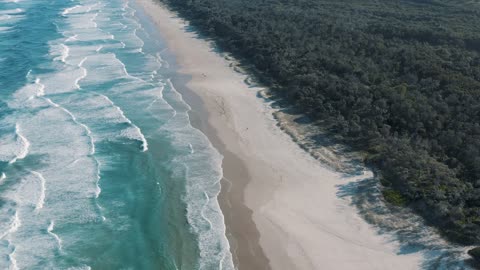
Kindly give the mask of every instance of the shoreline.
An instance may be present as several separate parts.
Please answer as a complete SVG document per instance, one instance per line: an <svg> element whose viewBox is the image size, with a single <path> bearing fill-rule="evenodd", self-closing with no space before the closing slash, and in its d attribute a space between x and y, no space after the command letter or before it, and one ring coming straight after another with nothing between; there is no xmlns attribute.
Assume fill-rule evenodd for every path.
<svg viewBox="0 0 480 270"><path fill-rule="evenodd" d="M190 105L191 109L189 113L192 126L203 132L208 138L212 144L223 156L222 166L224 175L221 181L221 192L218 196L218 200L225 219L226 227L226 235L229 242L233 260L236 269L243 269L249 270L260 269L264 270L271 269L268 259L261 248L259 242L259 233L252 218L252 210L245 206L244 197L245 190L249 181L248 169L242 160L233 153L227 150L222 140L218 137L217 133L208 120L212 114L205 106L203 99L188 86L192 76L181 73L174 73L171 79L173 85L182 96L186 103ZM174 67L176 67L174 56L167 56L168 62L175 62ZM235 179L235 186L227 179ZM243 246L248 248L238 248ZM239 267L241 261L241 268Z"/></svg>
<svg viewBox="0 0 480 270"><path fill-rule="evenodd" d="M347 178L326 168L297 145L276 123L269 105L256 95L261 89L245 84L245 76L231 69L228 61L216 53L209 43L196 37L195 33L186 30L184 22L166 9L152 0L136 0L156 24L161 36L165 37L171 54L175 57L181 75L175 77L173 81L191 108L192 124L203 132L224 157L223 165L224 175L219 200L227 227L227 232L235 265L240 269L315 269L320 266L325 269L417 269L420 263L421 254L398 255L398 243L388 237L376 234L376 230L358 215L348 199L337 197L339 185L359 180L359 176Z"/></svg>
<svg viewBox="0 0 480 270"><path fill-rule="evenodd" d="M221 181L221 192L218 197L218 200L224 216L226 225L226 235L229 242L233 260L236 267L242 262L242 269L271 269L268 260L265 256L259 244L259 233L252 219L252 211L247 207L243 201L244 192L248 184L249 178L248 171L244 162L231 152L227 150L215 131L208 121L210 113L205 109L203 101L199 95L189 89L187 85L190 80L190 76L183 74L173 74L171 80L178 92L182 94L183 99L189 104L192 109L189 114L192 126L200 130L206 135L213 145L223 156L222 168L224 169L224 175ZM248 249L238 249L238 245L248 247ZM233 179L237 180L233 186L229 179ZM236 219L231 213L235 213Z"/></svg>

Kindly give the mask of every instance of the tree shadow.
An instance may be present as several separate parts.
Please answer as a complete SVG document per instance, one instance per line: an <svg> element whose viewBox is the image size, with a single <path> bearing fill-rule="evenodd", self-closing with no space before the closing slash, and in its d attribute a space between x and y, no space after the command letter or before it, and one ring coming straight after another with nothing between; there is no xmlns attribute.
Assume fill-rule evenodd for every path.
<svg viewBox="0 0 480 270"><path fill-rule="evenodd" d="M358 214L377 229L377 233L386 237L390 242L397 241L399 244L398 255L406 255L420 252L423 258L421 268L430 270L445 269L468 269L474 266L466 253L466 248L461 246L450 243L441 238L437 230L427 225L422 218L406 208L393 206L385 202L381 193L381 187L378 180L374 177L368 177L358 180L348 181L351 176L346 175L344 179L349 182L337 185L337 196L341 199L348 200L357 210Z"/></svg>

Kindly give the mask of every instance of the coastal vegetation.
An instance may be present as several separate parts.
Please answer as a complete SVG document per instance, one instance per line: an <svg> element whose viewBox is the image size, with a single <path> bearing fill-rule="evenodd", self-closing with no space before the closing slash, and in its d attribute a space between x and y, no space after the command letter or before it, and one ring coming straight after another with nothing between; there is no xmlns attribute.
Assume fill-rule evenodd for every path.
<svg viewBox="0 0 480 270"><path fill-rule="evenodd" d="M307 115L325 130L334 133L343 143L368 154L365 162L380 172L386 200L394 204L409 206L424 217L426 221L440 229L450 240L465 244L480 244L480 2L459 0L393 0L387 1L363 0L162 0L187 19L203 34L214 39L220 47L255 67L260 79L271 87L275 94Z"/></svg>
<svg viewBox="0 0 480 270"><path fill-rule="evenodd" d="M468 254L477 261L480 262L480 247L478 247L473 249L472 249L468 251Z"/></svg>

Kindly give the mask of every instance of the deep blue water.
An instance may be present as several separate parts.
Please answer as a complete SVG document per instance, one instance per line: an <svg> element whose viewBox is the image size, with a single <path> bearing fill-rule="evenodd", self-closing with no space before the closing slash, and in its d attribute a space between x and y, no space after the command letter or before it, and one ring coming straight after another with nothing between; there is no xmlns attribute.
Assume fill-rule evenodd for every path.
<svg viewBox="0 0 480 270"><path fill-rule="evenodd" d="M13 1L0 0L0 269L233 269L221 211L216 198L220 189L221 157L202 133L191 126L188 114L190 109L167 77L174 72L162 57L165 47L150 21L137 10L134 2L125 0Z"/></svg>

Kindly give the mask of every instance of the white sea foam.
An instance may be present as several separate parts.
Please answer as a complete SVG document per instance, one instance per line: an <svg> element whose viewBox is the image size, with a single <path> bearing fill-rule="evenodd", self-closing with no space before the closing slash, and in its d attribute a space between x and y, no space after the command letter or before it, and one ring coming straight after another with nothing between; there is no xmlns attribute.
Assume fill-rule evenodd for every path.
<svg viewBox="0 0 480 270"><path fill-rule="evenodd" d="M4 173L2 173L0 177L0 185L6 178L6 174Z"/></svg>
<svg viewBox="0 0 480 270"><path fill-rule="evenodd" d="M87 13L83 14L76 14L72 16L69 16L67 20L68 21L70 25L75 26L70 29L71 31L75 31L75 33L79 32L79 34L83 32L86 33L91 32L92 29L95 29L99 26L96 22L96 18L98 15L98 13Z"/></svg>
<svg viewBox="0 0 480 270"><path fill-rule="evenodd" d="M164 99L175 107L177 114L173 120L168 122L162 129L174 133L172 144L177 147L201 146L197 151L191 152L175 160L175 174L179 173L186 178L186 193L184 199L187 204L187 219L199 241L200 259L200 269L234 269L229 243L225 234L226 229L223 216L219 206L217 197L220 191L220 181L223 177L221 166L223 157L213 147L204 134L191 127L188 115L190 108L183 100L181 96L168 79L164 94Z"/></svg>
<svg viewBox="0 0 480 270"><path fill-rule="evenodd" d="M18 160L20 159L24 159L28 154L30 146L30 142L22 135L20 125L17 123L15 126L15 133L17 137L17 144L19 145L19 149L15 157L10 161L9 160L9 164L13 164L14 163Z"/></svg>
<svg viewBox="0 0 480 270"><path fill-rule="evenodd" d="M81 89L79 82L83 79L88 75L87 69L83 67L83 63L87 60L87 57L86 57L81 60L81 61L78 65L78 66L82 71L82 76L81 76L75 80L75 84L77 88L77 89Z"/></svg>
<svg viewBox="0 0 480 270"><path fill-rule="evenodd" d="M163 85L153 90L152 97L153 95L153 99L145 109L147 110L151 110L152 107L159 101L164 101L163 98L163 91L164 87ZM164 103L165 105L165 102Z"/></svg>
<svg viewBox="0 0 480 270"><path fill-rule="evenodd" d="M88 61L83 64L83 68L84 67L89 70L95 70L95 72L90 74L85 80L84 84L87 86L92 86L96 85L100 82L113 82L122 79L128 78L128 75L125 74L123 67L119 62L114 53L98 53L94 51L98 48L98 46L93 49L92 54L88 56Z"/></svg>
<svg viewBox="0 0 480 270"><path fill-rule="evenodd" d="M68 44L69 50L69 56L66 60L66 64L69 65L63 69L68 70L71 68L76 68L82 61L85 57L89 57L91 55L96 54L96 50L98 49L99 45L94 44L88 45L78 43L74 40L70 42L66 42L65 39L60 39L50 42L50 54L55 57L59 57L61 53L61 49L59 45L64 43ZM70 32L64 35L66 36L70 36ZM104 45L108 48L109 48L109 45ZM81 65L85 64L85 60L83 64ZM77 38L81 38L80 36Z"/></svg>
<svg viewBox="0 0 480 270"><path fill-rule="evenodd" d="M95 29L96 27L97 29L98 25L95 20L98 15L98 13L97 13L95 14L94 14L92 18L91 17L90 21Z"/></svg>
<svg viewBox="0 0 480 270"><path fill-rule="evenodd" d="M52 59L56 61L62 61L60 62L66 63L67 58L70 56L70 47L63 43L59 43L61 44L56 44L52 46L50 46L50 55L54 56L56 56Z"/></svg>
<svg viewBox="0 0 480 270"><path fill-rule="evenodd" d="M37 86L37 91L36 95L37 97L41 97L45 95L45 85L41 84L40 79L38 78L36 78L35 83L38 87Z"/></svg>
<svg viewBox="0 0 480 270"><path fill-rule="evenodd" d="M43 208L45 202L46 190L46 181L42 174L36 171L31 171L32 173L33 174L38 178L40 187L40 193L37 204L36 203L35 210L37 210L37 211Z"/></svg>
<svg viewBox="0 0 480 270"><path fill-rule="evenodd" d="M131 120L125 116L124 111L114 103L111 99L104 95L100 94L99 95L101 96L117 110L121 116L131 127L126 129L122 131L122 135L123 135L131 139L139 140L142 144L142 152L144 152L148 150L148 144L146 139L140 128L131 122Z"/></svg>
<svg viewBox="0 0 480 270"><path fill-rule="evenodd" d="M7 20L13 17L10 15L0 15L0 22L6 20Z"/></svg>
<svg viewBox="0 0 480 270"><path fill-rule="evenodd" d="M12 159L16 157L16 153L18 152L18 146L17 141L14 134L6 134L2 136L0 136L0 161L7 162L11 161Z"/></svg>
<svg viewBox="0 0 480 270"><path fill-rule="evenodd" d="M136 126L132 124L132 126L121 131L121 135L130 139L132 139L140 141L142 144L142 152L144 152L148 150L148 145L146 140L140 129Z"/></svg>
<svg viewBox="0 0 480 270"><path fill-rule="evenodd" d="M31 106L31 102L37 94L38 90L39 91L38 87L39 85L35 83L27 83L27 84L18 90L13 94L13 99L8 100L8 105L10 108L19 109ZM26 76L29 81L30 79L30 72Z"/></svg>
<svg viewBox="0 0 480 270"><path fill-rule="evenodd" d="M63 219L73 223L104 220L92 203L93 192L98 199L100 192L100 166L107 167L111 165L101 151L96 152L94 143L110 141L122 136L142 142L142 151L147 151L148 147L144 132L155 130L159 125L154 122L141 121L143 116L154 118L153 114L161 112L158 123L163 126L165 122L162 118L174 114L175 118L163 127L175 141L174 145L187 156L177 160L178 164L188 165L188 195L185 201L191 205L188 212L189 220L198 230L201 251L202 269L218 269L218 262L226 269L231 257L224 235L223 219L216 200L218 157L201 133L190 126L187 111L189 107L181 102L181 96L173 90L169 94L176 99L172 108L163 100L161 76L156 70L167 65L160 56L149 55L149 49L138 36L145 36L141 27L134 19L134 10L125 3L125 18L119 18L117 6L113 5L116 15L109 18L110 10L99 11L92 1L80 1L80 5L64 10L62 22L57 25L64 38L51 41L52 54L66 65L57 62L51 65L55 72L39 75L36 81L15 98L25 111L32 107L31 115L19 115L19 123L29 129L22 130L35 147L31 149L31 156L41 159L41 172L47 180L48 195L44 206L36 195L33 200L19 202L23 225L20 230L26 235L28 230L41 232L35 239L45 238L45 243L37 244L44 247L45 253L68 248L75 237L64 231L60 235L59 222ZM29 264L23 260L31 255L41 258L42 249L27 245L31 239L25 239L17 232L16 236L17 254L20 269ZM44 209L31 217L25 211L34 211L31 205L37 201L37 209ZM207 268L213 264L202 262L205 260L214 260L217 267ZM29 182L28 191L36 191L36 186ZM142 112L146 107L152 110L150 114ZM59 44L68 45L68 52ZM88 144L86 135L90 137L90 150ZM91 269L86 265L80 269ZM210 170L214 163L214 173Z"/></svg>
<svg viewBox="0 0 480 270"><path fill-rule="evenodd" d="M98 3L96 3L96 4L88 6L86 11L87 13L91 12L92 9L98 5Z"/></svg>
<svg viewBox="0 0 480 270"><path fill-rule="evenodd" d="M3 239L9 235L16 232L21 225L21 222L17 211L15 213L11 220L9 229L4 232L0 235L0 239Z"/></svg>
<svg viewBox="0 0 480 270"><path fill-rule="evenodd" d="M90 25L90 29L95 27L91 23L90 19L84 19L86 18L78 19L80 18L75 19L71 18L69 20L71 24L78 24L78 27L72 27L71 29L65 30L61 29L62 33L68 40L63 39L62 41L68 42L70 44L77 41L88 42L104 41L112 39L112 35L99 31L92 32L87 28L80 28L86 25ZM109 44L106 46L112 46L115 44ZM121 47L119 44L117 47Z"/></svg>
<svg viewBox="0 0 480 270"><path fill-rule="evenodd" d="M53 220L66 220L70 223L81 224L90 220L99 219L98 213L92 205L93 194L97 192L95 187L97 170L93 158L89 156L85 148L88 147L88 141L84 139L84 134L80 126L75 125L67 113L62 112L58 107L43 105L39 112L31 115L17 115L25 126L22 130L36 147L31 149L31 154L39 158L42 170L37 170L42 176L33 172L24 176L19 174L20 179L9 194L1 194L7 199L13 200L15 209L19 210L18 217L22 219L22 227L8 239L15 243L18 266L22 269L34 269L38 262L37 258L50 258L57 246L53 240L53 235L46 232L46 226ZM74 244L75 239L70 233L62 245ZM48 180L46 187L42 186L42 177ZM58 269L56 263L52 261L51 269ZM42 97L37 97L38 101L47 104ZM79 159L75 164L71 161ZM56 233L53 228L50 233Z"/></svg>
<svg viewBox="0 0 480 270"><path fill-rule="evenodd" d="M3 26L10 26L17 22L25 17L23 13L22 15L23 10L19 9L16 9L12 10L8 10L0 11L0 23L3 24L5 25Z"/></svg>
<svg viewBox="0 0 480 270"><path fill-rule="evenodd" d="M161 52L157 52L155 56L155 60L158 64L160 68L161 67L165 66L166 68L170 67L168 66L168 62L164 60L161 56Z"/></svg>
<svg viewBox="0 0 480 270"><path fill-rule="evenodd" d="M19 269L17 265L17 262L15 256L16 248L14 247L12 251L8 256L9 260L11 264L10 269L8 270L17 270Z"/></svg>
<svg viewBox="0 0 480 270"><path fill-rule="evenodd" d="M96 184L95 194L95 198L98 199L102 191L100 187L100 183L101 175L100 177L101 169L100 171L101 164L96 157L95 159L97 170L96 175L96 179L95 186ZM98 202L96 202L97 208L100 209L100 207L98 204ZM106 218L102 216L104 220Z"/></svg>
<svg viewBox="0 0 480 270"><path fill-rule="evenodd" d="M39 95L38 93L37 96L42 97L51 105L55 107L60 109L70 116L71 120L77 125L82 127L85 131L86 136L89 138L90 144L90 154L93 158L95 162L97 173L96 171L95 192L95 198L98 198L101 192L101 189L99 185L100 177L100 163L97 158L93 156L96 151L95 144L95 140L92 133L91 129L86 125L78 121L77 117L69 110L48 98L44 97L44 91L39 91ZM41 84L39 79L37 77L36 83L41 86L38 88L44 90L44 86ZM86 58L85 59L79 64L80 68Z"/></svg>
<svg viewBox="0 0 480 270"><path fill-rule="evenodd" d="M60 237L58 235L53 232L55 224L53 220L51 220L47 229L48 234L50 234L55 240L58 246L59 251L62 251L62 241Z"/></svg>
<svg viewBox="0 0 480 270"><path fill-rule="evenodd" d="M15 15L21 13L25 12L24 11L24 10L20 8L15 8L17 9L1 10L0 11L0 15L5 15L3 14L10 15Z"/></svg>
<svg viewBox="0 0 480 270"><path fill-rule="evenodd" d="M143 48L144 44L144 42L134 33L138 30L135 29L128 31L130 29L126 28L123 31L115 33L115 40L117 40L121 42L123 48L130 50L132 51L130 52L143 52L142 46Z"/></svg>
<svg viewBox="0 0 480 270"><path fill-rule="evenodd" d="M75 34L71 36L66 39L65 42L70 42L77 41L78 36L79 35Z"/></svg>
<svg viewBox="0 0 480 270"><path fill-rule="evenodd" d="M95 152L95 141L92 135L92 133L89 127L84 124L79 122L74 114L67 109L49 99L50 98L43 97L49 104L55 107L60 109L70 116L71 120L76 124L82 127L85 131L86 136L89 138L90 142L91 149L90 151L90 155L93 155ZM44 92L43 93L38 96L43 96Z"/></svg>
<svg viewBox="0 0 480 270"><path fill-rule="evenodd" d="M190 154L194 154L195 152L191 143L188 144L190 150Z"/></svg>
<svg viewBox="0 0 480 270"><path fill-rule="evenodd" d="M205 197L206 201L202 208L200 212L201 217L209 224L209 226L208 230L212 229L213 227L213 225L209 219L205 216L204 211L209 208L208 207L210 204L210 199L208 193L204 191L203 193Z"/></svg>
<svg viewBox="0 0 480 270"><path fill-rule="evenodd" d="M49 76L41 76L42 82L45 87L45 94L56 94L72 92L79 90L79 83L85 76L85 70L76 66L67 66L62 71L52 74L47 75Z"/></svg>
<svg viewBox="0 0 480 270"><path fill-rule="evenodd" d="M89 270L93 269L89 266L80 266L78 267L70 267L66 269L68 270Z"/></svg>
<svg viewBox="0 0 480 270"><path fill-rule="evenodd" d="M120 42L105 39L113 38L113 34L107 34L92 26L101 27L106 21L107 11L96 15L87 13L96 11L96 7L77 7L64 11L62 21L58 23L59 31L66 36L50 42L52 53L50 59L58 58L53 64L45 63L35 68L30 77L38 76L38 78L28 78L29 86L14 94L8 102L15 102L17 111L11 118L18 122L21 127L21 135L31 141L32 147L28 153L41 169L36 170L48 181L41 187L41 177L33 172L24 178L20 175L10 175L10 171L24 166L15 166L6 171L13 184L16 177L20 178L18 191L27 191L21 196L11 198L16 201L22 226L12 240L17 248L14 253L18 260L18 268L29 269L38 264L36 260L45 258L73 245L78 235L60 230L61 221L67 220L73 224L96 223L105 219L93 204L93 199L100 197L100 166L110 167L108 158L102 153L96 153L95 144L100 141L107 143L123 136L142 142L142 151L147 151L148 145L142 130L135 123L140 118L135 110L139 106L138 100L148 100L146 88L142 81L127 77L112 55L102 58L90 59L91 55L104 55L107 51L112 52L122 46ZM132 100L132 107L121 94L114 89L117 85L125 82L139 85L138 99ZM93 94L94 91L105 94L118 104ZM91 139L89 150L86 134ZM103 86L111 83L113 87L109 89ZM57 262L52 261L51 268L55 268ZM87 226L77 226L79 231ZM7 152L0 145L0 152ZM91 269L86 265L81 269ZM82 0L78 3L87 6ZM132 97L135 90L130 89ZM152 71L146 70L146 74Z"/></svg>
<svg viewBox="0 0 480 270"><path fill-rule="evenodd" d="M62 48L63 48L61 57L61 61L65 63L67 58L69 55L69 51L70 51L69 47L64 44L61 44Z"/></svg>
<svg viewBox="0 0 480 270"><path fill-rule="evenodd" d="M90 129L87 125L84 124L79 122L76 117L72 112L58 104L54 102L50 99L42 96L44 95L44 91L39 91L39 93L37 96L43 97L48 103L53 106L60 109L70 116L71 120L76 124L82 127L84 130L90 141L91 150L90 151L90 155L94 156L95 152L95 142L92 133ZM95 161L97 169L96 179L95 198L98 198L101 192L101 190L99 186L100 174L100 164L98 160L94 157L93 158ZM37 79L36 83L40 85L41 85L40 81L41 80ZM39 89L44 89L44 87L39 87ZM43 203L39 205L43 207ZM38 176L41 177L41 175Z"/></svg>
<svg viewBox="0 0 480 270"><path fill-rule="evenodd" d="M64 17L65 16L69 14L76 9L80 8L81 7L83 6L79 5L75 5L75 6L67 8L61 13Z"/></svg>

